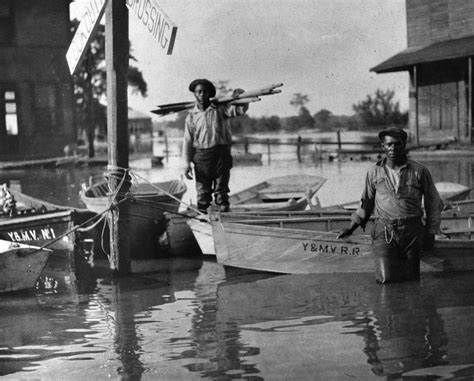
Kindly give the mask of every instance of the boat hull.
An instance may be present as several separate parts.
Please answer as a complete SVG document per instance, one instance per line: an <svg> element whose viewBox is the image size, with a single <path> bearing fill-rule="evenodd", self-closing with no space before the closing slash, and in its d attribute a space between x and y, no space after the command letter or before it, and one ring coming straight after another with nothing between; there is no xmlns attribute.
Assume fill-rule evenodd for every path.
<svg viewBox="0 0 474 381"><path fill-rule="evenodd" d="M130 243L130 254L132 259L148 259L168 255L169 251L169 243L166 238L167 221L165 216L165 212L177 212L182 198L187 188L183 182L174 179L174 181L150 184L146 183L141 184L130 193L130 199L126 201L127 206L123 209L127 211L124 217L129 219L129 234L131 238ZM80 195L87 208L98 213L103 213L109 208L110 202L109 197L106 193L108 189L106 183L103 182L84 189ZM104 237L108 236L108 232L104 230ZM103 245L107 248L107 244Z"/></svg>
<svg viewBox="0 0 474 381"><path fill-rule="evenodd" d="M26 216L10 217L4 217L0 218L0 239L43 247L44 246L54 250L61 250L74 251L75 234L73 232L74 225L73 216L74 212L70 210L62 210L64 211L51 212Z"/></svg>
<svg viewBox="0 0 474 381"><path fill-rule="evenodd" d="M34 288L38 279L46 264L51 251L20 244L16 246L9 243L10 248L5 248L0 254L0 293Z"/></svg>
<svg viewBox="0 0 474 381"><path fill-rule="evenodd" d="M296 274L315 273L362 273L375 271L374 258L371 249L371 241L368 235L354 235L347 239L339 240L328 224L332 222L332 227L338 226L345 218L327 219L325 228L323 218L314 220L298 221L288 219L274 220L259 220L244 222L233 222L220 218L219 214L211 214L211 223L215 249L218 263L223 265L261 271ZM440 239L435 242L435 249L422 254L421 272L456 271L474 270L474 241L463 239Z"/></svg>

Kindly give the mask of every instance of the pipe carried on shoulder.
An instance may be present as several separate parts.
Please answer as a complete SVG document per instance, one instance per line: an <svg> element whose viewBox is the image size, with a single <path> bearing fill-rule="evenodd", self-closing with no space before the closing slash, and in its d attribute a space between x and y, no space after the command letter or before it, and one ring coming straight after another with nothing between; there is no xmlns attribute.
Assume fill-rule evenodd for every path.
<svg viewBox="0 0 474 381"><path fill-rule="evenodd" d="M284 86L282 82L277 84L273 84L269 86L254 90L249 91L236 95L215 97L211 99L211 102L215 104L242 104L260 101L260 96L271 95L281 93L282 90L277 88ZM150 111L151 112L162 116L181 111L192 109L195 103L193 100L189 102L181 102L159 105L158 104L158 109Z"/></svg>

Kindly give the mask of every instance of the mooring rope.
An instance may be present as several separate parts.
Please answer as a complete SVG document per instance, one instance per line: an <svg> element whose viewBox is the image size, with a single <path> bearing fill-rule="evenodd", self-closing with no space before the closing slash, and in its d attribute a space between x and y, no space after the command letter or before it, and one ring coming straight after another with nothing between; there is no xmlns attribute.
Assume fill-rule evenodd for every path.
<svg viewBox="0 0 474 381"><path fill-rule="evenodd" d="M100 213L88 219L81 224L76 226L75 226L64 233L60 235L54 239L39 247L32 252L32 254L38 252L47 248L58 241L72 233L76 232L84 226L88 224L96 218L97 218L98 216L100 221L111 208L113 206L111 206ZM124 199L125 200L120 200L116 205L126 200ZM97 220L95 224L99 224Z"/></svg>
<svg viewBox="0 0 474 381"><path fill-rule="evenodd" d="M155 189L164 193L180 203L181 203L189 209L201 215L205 216L205 214L201 211L192 205L187 203L175 196L167 190L151 182L147 179L140 175L135 171L130 169L114 166L113 169L118 169L124 171L128 171L133 178L139 179L145 182Z"/></svg>
<svg viewBox="0 0 474 381"><path fill-rule="evenodd" d="M195 219L202 222L208 222L208 216L196 208L191 204L186 203L165 189L153 183L129 168L125 168L117 166L107 165L108 172L103 176L109 179L120 180L115 189L109 189L111 193L109 196L109 204L106 209L83 222L79 225L75 226L54 239L39 247L32 252L32 254L41 251L45 249L67 236L75 232L83 233L91 230L95 228L103 221L105 221L102 228L101 237L101 248L110 261L110 253L105 249L104 244L105 229L109 223L106 217L106 213L110 212L113 208L126 201L130 201L147 206L151 208L175 214L183 217ZM144 201L137 198L129 191L125 194L123 198L117 201L117 198L123 185L127 181L133 184L130 179L134 178L138 184L138 179L147 183L154 189L163 193L182 204L192 211L197 212L197 217L190 214L172 210L166 208L166 206L172 207L175 204L158 202L151 200ZM150 218L144 215L131 214L127 214L134 217ZM123 176L117 175L123 170ZM163 205L161 208L159 205Z"/></svg>

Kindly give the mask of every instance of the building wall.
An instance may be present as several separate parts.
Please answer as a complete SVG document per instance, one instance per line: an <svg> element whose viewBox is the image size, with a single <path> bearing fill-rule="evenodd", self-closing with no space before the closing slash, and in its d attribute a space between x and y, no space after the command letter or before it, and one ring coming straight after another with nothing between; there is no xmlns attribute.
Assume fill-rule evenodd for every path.
<svg viewBox="0 0 474 381"><path fill-rule="evenodd" d="M474 34L474 1L470 0L406 0L407 24L407 39L408 47L422 46L443 40L460 38Z"/></svg>
<svg viewBox="0 0 474 381"><path fill-rule="evenodd" d="M466 81L468 68L466 59L453 61L432 63L417 66L417 87L418 105L413 91L410 92L410 130L413 136L416 136L416 120L418 116L418 131L420 143L425 143L431 141L438 141L453 137L460 141L468 142L469 137L467 113L468 95L466 89Z"/></svg>
<svg viewBox="0 0 474 381"><path fill-rule="evenodd" d="M65 145L75 141L75 130L73 120L73 101L72 78L69 73L65 56L71 37L69 22L69 0L0 0L0 8L9 2L11 7L12 36L11 40L0 44L0 85L7 84L15 90L17 104L18 134L18 151L10 152L5 146L0 145L0 159L28 159L61 156Z"/></svg>

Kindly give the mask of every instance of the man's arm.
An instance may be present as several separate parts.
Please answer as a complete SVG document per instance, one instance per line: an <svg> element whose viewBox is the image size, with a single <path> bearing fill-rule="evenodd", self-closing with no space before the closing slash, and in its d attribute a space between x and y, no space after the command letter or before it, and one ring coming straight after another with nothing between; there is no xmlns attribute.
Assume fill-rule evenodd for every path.
<svg viewBox="0 0 474 381"><path fill-rule="evenodd" d="M235 105L227 104L224 112L227 118L233 118L245 114L249 108L249 103L243 103L241 104ZM236 96L245 92L243 89L238 88L233 91L233 96L236 97Z"/></svg>
<svg viewBox="0 0 474 381"><path fill-rule="evenodd" d="M351 222L348 228L344 229L338 236L337 239L348 237L360 226L364 229L373 211L375 203L375 189L373 185L372 176L371 172L369 171L366 176L365 187L363 191L361 199L361 203L359 207L356 212L351 215Z"/></svg>
<svg viewBox="0 0 474 381"><path fill-rule="evenodd" d="M194 151L193 140L194 141L192 128L193 128L191 121L191 117L189 115L186 119L185 124L183 144L183 154L186 165L184 171L184 175L188 180L193 178L192 174L192 170L191 163L193 159L195 150Z"/></svg>

